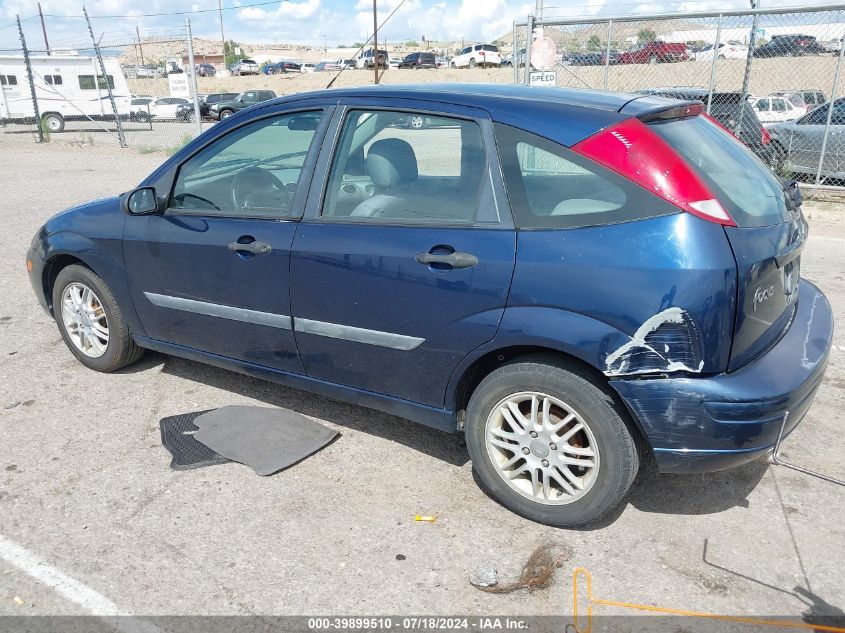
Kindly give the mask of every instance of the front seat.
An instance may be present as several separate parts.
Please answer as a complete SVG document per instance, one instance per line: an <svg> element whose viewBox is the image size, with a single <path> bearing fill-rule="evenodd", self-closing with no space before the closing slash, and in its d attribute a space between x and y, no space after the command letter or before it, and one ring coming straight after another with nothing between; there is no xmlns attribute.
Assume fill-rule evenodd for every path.
<svg viewBox="0 0 845 633"><path fill-rule="evenodd" d="M381 139L371 145L366 158L366 170L375 188L374 195L356 206L351 213L351 217L371 217L382 216L407 210L407 200L397 194L418 178L418 166L414 150L408 142L395 138Z"/></svg>

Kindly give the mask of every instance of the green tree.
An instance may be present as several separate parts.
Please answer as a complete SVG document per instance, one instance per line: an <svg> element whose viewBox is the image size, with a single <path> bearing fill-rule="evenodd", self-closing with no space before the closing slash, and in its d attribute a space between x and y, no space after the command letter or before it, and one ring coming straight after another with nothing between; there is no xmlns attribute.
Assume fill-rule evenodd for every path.
<svg viewBox="0 0 845 633"><path fill-rule="evenodd" d="M233 40L229 40L225 42L225 65L227 68L241 59L246 59L247 55L243 51L243 46L239 43ZM240 53L236 53L236 49L241 51Z"/></svg>
<svg viewBox="0 0 845 633"><path fill-rule="evenodd" d="M643 44L657 40L656 39L656 34L654 30L645 28L638 31L638 35L637 33L638 43Z"/></svg>
<svg viewBox="0 0 845 633"><path fill-rule="evenodd" d="M598 35L595 34L590 36L587 42L587 49L594 52L601 48L601 41Z"/></svg>

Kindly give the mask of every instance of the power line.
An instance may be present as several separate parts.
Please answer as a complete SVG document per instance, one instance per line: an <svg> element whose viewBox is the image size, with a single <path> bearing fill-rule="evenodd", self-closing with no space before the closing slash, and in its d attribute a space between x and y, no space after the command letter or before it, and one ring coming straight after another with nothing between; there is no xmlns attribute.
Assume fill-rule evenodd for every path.
<svg viewBox="0 0 845 633"><path fill-rule="evenodd" d="M143 14L117 15L89 15L90 19L130 19L148 17L179 16L184 15L190 15L217 12L220 10L224 11L237 10L279 4L285 0L272 0L264 2L237 6L208 9ZM70 15L48 14L44 13L45 17L64 19L79 18L84 19L85 15Z"/></svg>

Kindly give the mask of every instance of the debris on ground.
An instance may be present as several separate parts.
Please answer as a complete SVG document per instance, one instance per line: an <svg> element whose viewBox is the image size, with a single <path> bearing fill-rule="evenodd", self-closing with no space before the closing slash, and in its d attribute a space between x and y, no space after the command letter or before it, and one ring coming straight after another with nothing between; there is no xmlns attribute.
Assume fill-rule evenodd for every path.
<svg viewBox="0 0 845 633"><path fill-rule="evenodd" d="M434 516L430 516L416 515L415 517L415 521L418 522L422 522L435 523L436 521L436 517Z"/></svg>
<svg viewBox="0 0 845 633"><path fill-rule="evenodd" d="M12 600L16 605L21 606L24 604L24 600L22 599L18 596L14 596Z"/></svg>
<svg viewBox="0 0 845 633"><path fill-rule="evenodd" d="M487 588L498 584L498 572L495 561L487 561L483 562L478 568L471 573L469 579L471 584L478 588Z"/></svg>
<svg viewBox="0 0 845 633"><path fill-rule="evenodd" d="M522 589L526 589L530 592L548 587L553 579L556 568L560 567L563 563L571 558L572 553L570 548L566 547L555 548L553 544L547 543L536 548L523 567L521 574L515 581L499 585L494 563L492 566L494 583L485 585L473 581L492 579L482 577L480 573L484 568L486 563L470 576L470 582L480 590L490 593L510 593Z"/></svg>
<svg viewBox="0 0 845 633"><path fill-rule="evenodd" d="M395 555L395 560L399 561L403 561L406 560L406 556L403 554L400 553Z"/></svg>

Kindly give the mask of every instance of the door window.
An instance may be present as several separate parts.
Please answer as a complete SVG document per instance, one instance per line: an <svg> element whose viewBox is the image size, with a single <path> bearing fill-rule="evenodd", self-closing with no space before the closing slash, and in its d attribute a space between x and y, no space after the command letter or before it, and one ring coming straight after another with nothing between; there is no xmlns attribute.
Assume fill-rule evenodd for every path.
<svg viewBox="0 0 845 633"><path fill-rule="evenodd" d="M770 103L768 99L759 99L756 105L756 109L761 112L765 112L769 111L770 107Z"/></svg>
<svg viewBox="0 0 845 633"><path fill-rule="evenodd" d="M402 223L467 224L475 222L499 222L481 131L477 123L469 120L409 112L381 111L352 111L346 118L329 177L322 213L324 218L383 223Z"/></svg>
<svg viewBox="0 0 845 633"><path fill-rule="evenodd" d="M783 112L787 109L783 99L772 99L772 111L777 112Z"/></svg>
<svg viewBox="0 0 845 633"><path fill-rule="evenodd" d="M291 217L293 198L307 154L315 135L322 113L315 111L290 114L263 119L239 127L194 155L180 167L168 209L205 215L240 217Z"/></svg>

